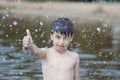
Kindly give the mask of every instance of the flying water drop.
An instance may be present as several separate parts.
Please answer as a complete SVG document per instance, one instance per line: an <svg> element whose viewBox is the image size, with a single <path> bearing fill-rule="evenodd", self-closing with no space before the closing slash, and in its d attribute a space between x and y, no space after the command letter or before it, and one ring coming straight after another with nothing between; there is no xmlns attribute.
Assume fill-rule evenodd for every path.
<svg viewBox="0 0 120 80"><path fill-rule="evenodd" d="M45 43L47 41L43 40L42 39L42 43Z"/></svg>
<svg viewBox="0 0 120 80"><path fill-rule="evenodd" d="M5 19L7 17L3 16L2 19Z"/></svg>
<svg viewBox="0 0 120 80"><path fill-rule="evenodd" d="M8 34L6 34L6 37L8 37Z"/></svg>
<svg viewBox="0 0 120 80"><path fill-rule="evenodd" d="M102 30L98 27L97 26L97 31L100 32Z"/></svg>
<svg viewBox="0 0 120 80"><path fill-rule="evenodd" d="M11 23L9 26L10 27L12 27Z"/></svg>
<svg viewBox="0 0 120 80"><path fill-rule="evenodd" d="M13 21L13 25L17 25L19 23L17 21Z"/></svg>
<svg viewBox="0 0 120 80"><path fill-rule="evenodd" d="M38 29L35 29L35 32L38 32Z"/></svg>
<svg viewBox="0 0 120 80"><path fill-rule="evenodd" d="M47 19L48 17L47 13L46 15L45 15Z"/></svg>
<svg viewBox="0 0 120 80"><path fill-rule="evenodd" d="M40 23L41 27L43 24L43 22L41 20Z"/></svg>

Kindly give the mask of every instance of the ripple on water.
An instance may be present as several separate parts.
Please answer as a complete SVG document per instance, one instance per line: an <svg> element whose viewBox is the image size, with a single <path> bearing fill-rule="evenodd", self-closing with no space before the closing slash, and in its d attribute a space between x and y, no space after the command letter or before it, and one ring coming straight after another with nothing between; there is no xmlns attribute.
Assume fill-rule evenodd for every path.
<svg viewBox="0 0 120 80"><path fill-rule="evenodd" d="M97 74L92 73L95 75L107 76L120 77L120 70L110 69L100 69L95 72L100 72Z"/></svg>
<svg viewBox="0 0 120 80"><path fill-rule="evenodd" d="M88 59L86 60L91 59L96 59L97 56L94 54L80 54L80 59Z"/></svg>
<svg viewBox="0 0 120 80"><path fill-rule="evenodd" d="M11 53L9 52L13 52L17 49L15 47L11 46L1 46L0 44L0 53L2 54Z"/></svg>
<svg viewBox="0 0 120 80"><path fill-rule="evenodd" d="M31 78L30 77L20 76L11 76L13 77L9 76L5 76L7 77L1 77L1 80L19 80L17 79L22 80L31 80Z"/></svg>

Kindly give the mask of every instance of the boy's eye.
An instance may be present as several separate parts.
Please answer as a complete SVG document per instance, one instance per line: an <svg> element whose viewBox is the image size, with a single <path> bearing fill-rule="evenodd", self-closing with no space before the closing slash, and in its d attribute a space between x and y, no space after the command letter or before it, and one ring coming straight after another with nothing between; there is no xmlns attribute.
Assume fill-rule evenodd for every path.
<svg viewBox="0 0 120 80"><path fill-rule="evenodd" d="M64 37L65 40L70 38L68 37Z"/></svg>
<svg viewBox="0 0 120 80"><path fill-rule="evenodd" d="M56 36L56 38L60 38L60 36Z"/></svg>

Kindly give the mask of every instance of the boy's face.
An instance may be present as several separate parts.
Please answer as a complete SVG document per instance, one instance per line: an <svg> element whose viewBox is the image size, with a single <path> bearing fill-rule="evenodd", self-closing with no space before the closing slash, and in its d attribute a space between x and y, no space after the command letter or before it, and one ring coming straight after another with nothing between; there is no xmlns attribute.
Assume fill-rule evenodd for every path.
<svg viewBox="0 0 120 80"><path fill-rule="evenodd" d="M56 50L60 52L64 52L68 47L70 42L72 41L73 37L74 36L69 35L71 36L66 36L63 34L58 33L60 32L53 32L55 33L51 34L51 39L53 42L53 46Z"/></svg>

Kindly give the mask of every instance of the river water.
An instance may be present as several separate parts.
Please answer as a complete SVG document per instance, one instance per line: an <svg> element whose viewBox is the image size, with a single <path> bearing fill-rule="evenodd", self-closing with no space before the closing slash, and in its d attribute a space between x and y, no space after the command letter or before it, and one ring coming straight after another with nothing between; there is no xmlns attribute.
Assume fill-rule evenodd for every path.
<svg viewBox="0 0 120 80"><path fill-rule="evenodd" d="M41 60L31 54L29 50L23 48L22 45L22 37L26 35L25 30L25 29L29 28L31 30L31 34L35 43L39 47L43 46L44 47L50 47L51 45L51 41L49 37L49 27L44 27L47 26L51 25L52 20L48 21L51 19L44 19L47 17L43 16L41 21L40 19L33 17L31 17L26 20L22 17L17 16L12 17L8 15L4 14L1 14L0 17L0 80L42 80L43 76L42 77L41 64ZM78 53L80 56L80 72L81 80L120 80L120 25L115 25L117 26L110 25L110 26L106 23L102 22L105 24L103 26L101 22L99 24L99 22L95 24L84 24L80 25L75 22L76 23L73 23L77 25L73 42L69 49L74 51Z"/></svg>

